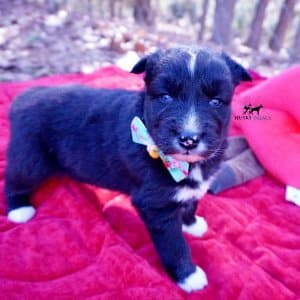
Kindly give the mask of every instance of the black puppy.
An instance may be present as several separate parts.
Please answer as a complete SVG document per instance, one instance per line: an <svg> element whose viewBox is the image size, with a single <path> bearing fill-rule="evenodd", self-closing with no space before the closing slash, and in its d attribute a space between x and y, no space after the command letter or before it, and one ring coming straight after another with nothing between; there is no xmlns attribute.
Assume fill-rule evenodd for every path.
<svg viewBox="0 0 300 300"><path fill-rule="evenodd" d="M207 284L205 273L193 263L189 249L181 230L200 237L207 228L205 220L195 216L197 201L207 190L213 175L219 166L226 143L226 139L230 115L231 100L235 86L242 80L251 80L249 74L238 64L223 53L216 53L209 50L200 50L180 48L157 52L142 59L134 66L132 73L145 73L146 90L139 92L134 91L97 89L81 86L49 87L34 88L19 96L12 105L10 113L11 137L7 153L6 183L5 188L9 219L16 222L26 222L34 215L35 209L31 206L29 196L48 177L62 172L80 181L130 194L134 205L142 217L165 267L183 290L190 291L201 289ZM189 162L189 175L179 182L175 181L160 159L152 159L149 155L146 147L133 143L131 135L131 122L135 116L139 117L144 123L151 137L160 151L178 160Z"/></svg>

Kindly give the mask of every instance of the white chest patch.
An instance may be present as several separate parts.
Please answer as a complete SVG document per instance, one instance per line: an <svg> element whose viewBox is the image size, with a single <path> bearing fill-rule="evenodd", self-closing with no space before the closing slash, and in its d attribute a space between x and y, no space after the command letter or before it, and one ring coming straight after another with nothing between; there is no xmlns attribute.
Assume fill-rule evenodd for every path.
<svg viewBox="0 0 300 300"><path fill-rule="evenodd" d="M201 168L198 166L196 166L190 173L188 177L191 179L196 181L200 183L201 182L203 182L203 177Z"/></svg>
<svg viewBox="0 0 300 300"><path fill-rule="evenodd" d="M202 172L200 168L200 167L197 166L190 172L189 177L191 179L198 182L197 186L193 188L189 186L185 186L178 188L174 197L175 201L180 202L188 201L192 199L196 199L198 200L202 198L205 194L209 188L212 181L212 177L207 180L203 180Z"/></svg>

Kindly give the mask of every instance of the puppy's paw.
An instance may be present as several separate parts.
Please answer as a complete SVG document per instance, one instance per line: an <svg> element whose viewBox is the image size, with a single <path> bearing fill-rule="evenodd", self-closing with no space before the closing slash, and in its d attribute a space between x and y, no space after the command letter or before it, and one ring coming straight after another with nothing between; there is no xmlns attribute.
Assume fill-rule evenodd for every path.
<svg viewBox="0 0 300 300"><path fill-rule="evenodd" d="M183 224L182 227L183 232L185 232L192 235L196 237L200 237L204 235L208 228L208 226L204 218L197 216L196 217L196 221L190 225L187 225Z"/></svg>
<svg viewBox="0 0 300 300"><path fill-rule="evenodd" d="M24 223L30 220L35 214L35 209L31 206L24 206L10 211L8 214L8 219L13 222L18 223Z"/></svg>
<svg viewBox="0 0 300 300"><path fill-rule="evenodd" d="M202 289L208 284L207 278L205 273L201 268L197 266L195 271L187 277L181 282L178 282L179 287L185 291L189 293L193 291L201 290Z"/></svg>

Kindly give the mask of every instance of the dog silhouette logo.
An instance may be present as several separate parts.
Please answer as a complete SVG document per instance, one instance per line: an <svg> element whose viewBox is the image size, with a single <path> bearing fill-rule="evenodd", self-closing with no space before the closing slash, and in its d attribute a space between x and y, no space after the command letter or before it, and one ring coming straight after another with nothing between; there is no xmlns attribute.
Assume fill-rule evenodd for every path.
<svg viewBox="0 0 300 300"><path fill-rule="evenodd" d="M254 107L250 104L246 105L244 105L243 110L244 108L243 114L247 114L247 112L250 116L251 115L255 112L256 112L258 116L260 112L260 111L263 107L263 105L261 104L257 106L254 106Z"/></svg>
<svg viewBox="0 0 300 300"><path fill-rule="evenodd" d="M243 121L267 121L272 120L272 116L268 111L268 110L262 112L262 110L264 107L262 104L256 105L249 103L250 104L245 104L241 107L241 111L242 110L240 114L234 114L233 116L234 120Z"/></svg>

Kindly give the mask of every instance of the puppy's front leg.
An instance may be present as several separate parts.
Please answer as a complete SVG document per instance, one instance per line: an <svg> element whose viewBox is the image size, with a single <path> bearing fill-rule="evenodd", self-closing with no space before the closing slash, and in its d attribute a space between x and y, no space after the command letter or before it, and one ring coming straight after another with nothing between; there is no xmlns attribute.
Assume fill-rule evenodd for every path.
<svg viewBox="0 0 300 300"><path fill-rule="evenodd" d="M133 203L138 210L148 230L161 259L163 264L168 272L176 281L183 290L190 292L204 288L207 284L207 279L203 270L192 262L190 250L183 236L182 229L182 223L180 207L178 203L170 201L164 202L151 201L146 195L141 195L133 197Z"/></svg>
<svg viewBox="0 0 300 300"><path fill-rule="evenodd" d="M195 215L196 210L198 202L198 201L194 200L190 200L182 203L182 221L183 223L182 228L183 232L185 232L196 237L202 237L205 232L207 231L208 227L206 222L204 218Z"/></svg>

